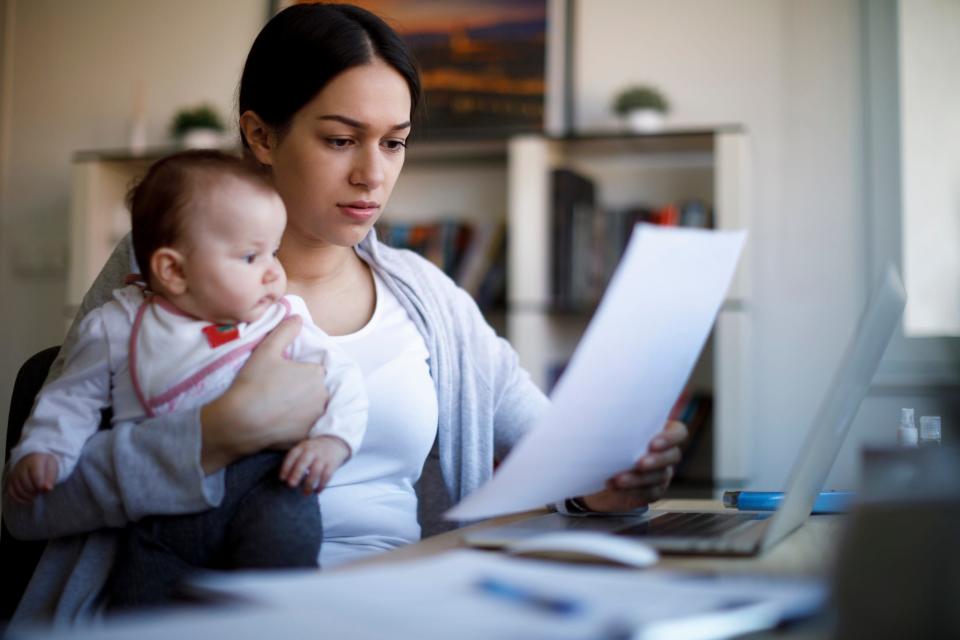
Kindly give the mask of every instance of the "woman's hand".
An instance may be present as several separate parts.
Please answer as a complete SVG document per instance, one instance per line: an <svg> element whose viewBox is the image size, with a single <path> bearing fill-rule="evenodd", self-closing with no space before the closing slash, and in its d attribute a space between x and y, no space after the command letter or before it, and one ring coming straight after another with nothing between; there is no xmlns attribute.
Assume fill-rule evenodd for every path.
<svg viewBox="0 0 960 640"><path fill-rule="evenodd" d="M671 420L651 442L647 454L637 460L633 467L615 475L607 481L607 486L603 491L581 498L581 502L591 511L602 512L625 512L646 505L663 497L673 475L674 467L681 459L679 446L687 437L688 433L685 424Z"/></svg>
<svg viewBox="0 0 960 640"><path fill-rule="evenodd" d="M294 362L284 357L283 352L297 336L302 326L302 319L293 315L275 328L255 350L226 392L201 410L201 422L203 434L201 465L206 473L212 473L226 466L238 458L268 448L287 448L306 438L311 426L324 413L329 396L324 381L326 372L323 366L316 363Z"/></svg>

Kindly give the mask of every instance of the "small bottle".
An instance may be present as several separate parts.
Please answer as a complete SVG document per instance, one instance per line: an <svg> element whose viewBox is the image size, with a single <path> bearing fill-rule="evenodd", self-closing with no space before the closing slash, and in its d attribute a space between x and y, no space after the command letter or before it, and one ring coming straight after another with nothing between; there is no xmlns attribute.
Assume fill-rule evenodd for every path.
<svg viewBox="0 0 960 640"><path fill-rule="evenodd" d="M919 436L914 420L914 408L901 408L901 414L900 425L897 432L897 438L898 442L901 446L914 448L918 446Z"/></svg>
<svg viewBox="0 0 960 640"><path fill-rule="evenodd" d="M941 420L940 416L920 416L919 443L920 447L941 445Z"/></svg>

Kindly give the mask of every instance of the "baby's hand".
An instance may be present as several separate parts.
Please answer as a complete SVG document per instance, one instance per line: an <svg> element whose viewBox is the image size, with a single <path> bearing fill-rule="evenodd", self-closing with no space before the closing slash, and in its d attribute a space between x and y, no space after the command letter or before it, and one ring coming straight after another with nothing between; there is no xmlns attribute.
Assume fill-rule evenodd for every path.
<svg viewBox="0 0 960 640"><path fill-rule="evenodd" d="M29 503L39 494L49 492L56 482L59 472L59 464L55 456L43 453L32 453L20 460L11 472L8 479L7 488L8 495L16 502L23 504Z"/></svg>
<svg viewBox="0 0 960 640"><path fill-rule="evenodd" d="M280 479L292 488L301 485L304 494L319 493L324 489L335 470L341 466L350 455L350 449L343 440L334 436L320 436L301 441L288 452L281 467Z"/></svg>

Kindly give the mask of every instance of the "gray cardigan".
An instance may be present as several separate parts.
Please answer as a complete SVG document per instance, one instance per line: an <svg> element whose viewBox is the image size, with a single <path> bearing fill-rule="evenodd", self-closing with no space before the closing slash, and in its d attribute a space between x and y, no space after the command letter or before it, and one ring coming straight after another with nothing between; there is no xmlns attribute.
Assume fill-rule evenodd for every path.
<svg viewBox="0 0 960 640"><path fill-rule="evenodd" d="M205 477L200 466L200 434L199 409L149 419L143 425L121 424L95 435L86 444L75 472L54 490L26 506L4 501L4 515L13 534L22 539L51 539L16 613L13 623L46 622L65 626L96 617L102 610L100 594L113 564L117 528L149 515L193 513L218 505L223 493L223 471ZM412 318L424 338L430 355L430 369L437 391L439 410L438 436L417 487L420 520L425 536L451 527L440 519L443 511L491 477L494 457L501 458L547 408L548 401L519 365L515 351L489 327L472 299L437 268L412 252L381 246L372 231L356 248L358 255L378 273ZM82 303L77 318L107 301L111 291L122 284L123 276L135 268L129 235L118 245ZM76 320L65 340L65 347L75 340ZM50 376L58 375L61 364L56 362Z"/></svg>

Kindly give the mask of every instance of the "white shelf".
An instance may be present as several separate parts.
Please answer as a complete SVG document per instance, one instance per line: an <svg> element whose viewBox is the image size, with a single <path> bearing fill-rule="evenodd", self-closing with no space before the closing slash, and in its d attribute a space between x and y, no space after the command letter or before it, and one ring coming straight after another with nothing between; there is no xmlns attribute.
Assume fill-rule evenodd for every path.
<svg viewBox="0 0 960 640"><path fill-rule="evenodd" d="M732 127L713 131L680 131L648 136L605 134L556 138L532 135L512 139L509 148L508 256L509 294L508 335L535 382L545 389L552 369L571 355L588 322L588 316L551 313L551 249L552 225L550 171L560 167L570 168L594 181L600 205L621 208L641 202L660 204L696 197L713 206L716 229L749 229L749 138L740 128ZM749 477L747 450L750 442L749 389L747 350L750 328L750 300L749 255L745 253L698 369L693 387L712 386L714 443L713 477L734 483Z"/></svg>
<svg viewBox="0 0 960 640"><path fill-rule="evenodd" d="M749 138L739 127L725 127L714 130L670 131L655 135L626 135L611 132L567 137L517 136L508 141L414 142L386 214L390 220L416 223L444 219L491 221L506 218L508 227L508 310L505 317L506 333L535 381L545 389L550 365L570 357L590 318L585 314L551 313L551 233L550 170L563 165L589 176L597 184L599 201L609 206L624 206L643 200L662 203L696 196L713 206L717 228L749 228ZM67 296L68 320L117 242L130 228L124 197L131 184L145 172L151 162L177 148L157 148L135 157L124 151L86 152L74 156L71 216L71 250ZM708 350L697 369L695 386L713 386L714 477L733 482L749 477L750 418L747 403L749 383L746 356L750 333L750 286L748 249L714 330Z"/></svg>
<svg viewBox="0 0 960 640"><path fill-rule="evenodd" d="M146 171L153 159L148 157L127 157L108 155L98 157L91 154L78 154L72 169L72 189L70 219L70 254L69 258L66 303L69 322L83 297L118 242L130 229L129 213L125 203L127 191Z"/></svg>

